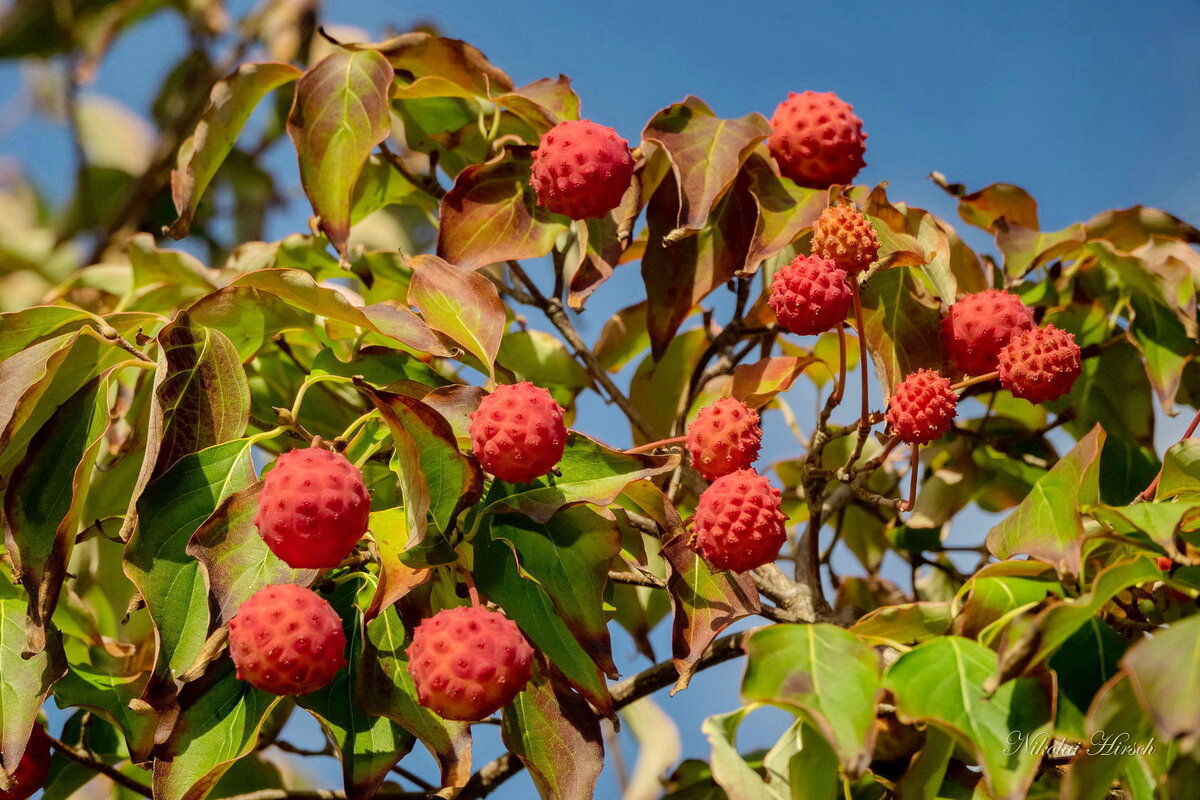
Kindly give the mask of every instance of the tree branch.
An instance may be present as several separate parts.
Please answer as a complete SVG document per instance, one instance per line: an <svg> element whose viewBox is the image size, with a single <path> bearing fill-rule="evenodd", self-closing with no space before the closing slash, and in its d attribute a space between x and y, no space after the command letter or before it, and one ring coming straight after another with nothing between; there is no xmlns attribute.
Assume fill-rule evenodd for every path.
<svg viewBox="0 0 1200 800"><path fill-rule="evenodd" d="M107 777L115 783L146 798L152 798L151 788L126 775L108 764L88 753L69 746L47 733L47 737L53 747L67 759Z"/></svg>

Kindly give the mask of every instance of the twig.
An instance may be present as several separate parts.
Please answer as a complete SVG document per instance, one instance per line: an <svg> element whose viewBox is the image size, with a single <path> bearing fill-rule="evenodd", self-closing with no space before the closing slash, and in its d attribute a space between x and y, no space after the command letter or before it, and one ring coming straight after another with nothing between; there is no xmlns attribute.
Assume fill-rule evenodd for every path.
<svg viewBox="0 0 1200 800"><path fill-rule="evenodd" d="M132 791L145 798L152 798L152 793L150 788L86 752L72 748L61 741L47 734L48 739L53 747L66 758L74 762L105 776L117 784Z"/></svg>
<svg viewBox="0 0 1200 800"><path fill-rule="evenodd" d="M1148 501L1152 499L1158 487L1163 471L1164 462L1154 478L1148 486L1134 499L1137 501ZM1192 437L1200 423L1200 412L1199 410L1182 436L1180 442L1186 440Z"/></svg>
<svg viewBox="0 0 1200 800"><path fill-rule="evenodd" d="M508 261L507 265L513 274L523 285L534 301L534 305L540 308L563 337L587 370L590 376L605 389L610 398L622 411L639 433L647 438L654 438L653 429L616 385L603 366L582 339L557 298L547 298L538 288L516 261Z"/></svg>

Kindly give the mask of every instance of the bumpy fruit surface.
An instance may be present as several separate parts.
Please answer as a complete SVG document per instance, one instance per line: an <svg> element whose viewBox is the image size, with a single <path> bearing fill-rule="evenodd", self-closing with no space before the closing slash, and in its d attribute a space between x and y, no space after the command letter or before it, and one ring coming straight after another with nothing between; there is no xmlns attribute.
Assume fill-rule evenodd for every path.
<svg viewBox="0 0 1200 800"><path fill-rule="evenodd" d="M502 385L482 400L477 410L470 415L470 434L474 451L484 469L491 474L510 483L526 483L546 474L562 459L567 437L562 410L547 390L526 382Z"/></svg>
<svg viewBox="0 0 1200 800"><path fill-rule="evenodd" d="M701 409L696 418L687 429L686 445L693 465L707 481L712 481L731 472L748 468L757 457L761 446L762 433L758 414L738 399L724 398Z"/></svg>
<svg viewBox="0 0 1200 800"><path fill-rule="evenodd" d="M9 791L0 791L0 800L25 800L33 795L45 785L51 762L51 745L42 726L35 723L23 755L12 775L15 784Z"/></svg>
<svg viewBox="0 0 1200 800"><path fill-rule="evenodd" d="M286 452L280 456L274 469L267 473L255 521L261 535L273 553L293 568L328 568L336 566L351 552L367 530L370 511L370 499L360 471L342 455L322 448L313 447Z"/></svg>
<svg viewBox="0 0 1200 800"><path fill-rule="evenodd" d="M718 478L701 495L693 523L694 533L693 547L715 568L744 572L775 561L786 538L784 523L786 519L780 508L780 492L772 486L767 478L750 469L743 469Z"/></svg>
<svg viewBox="0 0 1200 800"><path fill-rule="evenodd" d="M523 689L531 676L533 651L515 623L498 612L481 607L458 607L443 610L417 626L408 650L409 661L408 670L415 683L420 704L451 720L477 721L485 718L506 705Z"/></svg>
<svg viewBox="0 0 1200 800"><path fill-rule="evenodd" d="M239 678L264 691L279 695L304 695L326 686L346 663L345 655L346 639L340 618L329 603L311 590L292 584L267 586L245 601L229 624L229 647Z"/></svg>
<svg viewBox="0 0 1200 800"><path fill-rule="evenodd" d="M776 272L771 285L769 303L782 327L795 334L802 335L816 334L829 330L844 320L852 302L852 292L847 280L847 274L830 260L819 256L800 256Z"/></svg>
<svg viewBox="0 0 1200 800"><path fill-rule="evenodd" d="M862 132L862 120L854 114L852 106L838 98L836 94L807 91L801 94L790 93L788 98L778 106L771 120L772 133L768 139L768 148L778 164L782 174L803 186L822 189L835 184L849 184L865 165L864 159L866 134Z"/></svg>
<svg viewBox="0 0 1200 800"><path fill-rule="evenodd" d="M618 206L632 179L634 163L626 141L619 136L614 129L585 120L562 122L543 135L533 157L531 184L536 192L538 204L553 212L565 215L573 219L584 219L602 216Z"/></svg>
<svg viewBox="0 0 1200 800"><path fill-rule="evenodd" d="M941 437L950 427L954 418L958 397L952 390L950 381L938 372L922 369L907 376L896 388L889 401L886 419L892 430L903 441L911 445L929 443Z"/></svg>
<svg viewBox="0 0 1200 800"><path fill-rule="evenodd" d="M814 224L812 250L813 254L830 260L837 266L853 276L870 267L878 255L879 243L874 229L867 217L855 208L844 206L831 206L823 211Z"/></svg>
<svg viewBox="0 0 1200 800"><path fill-rule="evenodd" d="M956 367L968 375L982 375L996 370L1000 351L1015 334L1033 328L1035 324L1032 310L1013 294L1002 290L992 289L967 295L953 304L942 321L942 336L947 350Z"/></svg>
<svg viewBox="0 0 1200 800"><path fill-rule="evenodd" d="M998 360L999 375L1002 385L1015 396L1035 403L1051 401L1070 391L1081 370L1081 353L1073 335L1050 324L1042 328L1034 328L1015 335L1000 352Z"/></svg>

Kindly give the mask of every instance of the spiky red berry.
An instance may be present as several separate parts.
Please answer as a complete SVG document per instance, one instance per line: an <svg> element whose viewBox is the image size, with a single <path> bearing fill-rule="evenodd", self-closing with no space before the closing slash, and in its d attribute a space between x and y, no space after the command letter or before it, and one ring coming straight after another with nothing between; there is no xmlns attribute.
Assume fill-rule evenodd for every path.
<svg viewBox="0 0 1200 800"><path fill-rule="evenodd" d="M239 678L264 691L279 695L305 695L326 686L346 663L345 655L346 639L339 616L328 602L311 590L292 584L280 584L261 589L243 603L229 624L229 648Z"/></svg>
<svg viewBox="0 0 1200 800"><path fill-rule="evenodd" d="M776 272L771 285L769 303L782 327L795 334L802 335L816 334L829 330L844 320L852 302L852 291L847 281L847 273L835 265L833 261L819 256L799 256Z"/></svg>
<svg viewBox="0 0 1200 800"><path fill-rule="evenodd" d="M319 447L311 447L287 452L279 456L275 468L267 473L254 522L271 551L290 566L296 568L328 568L336 566L351 552L367 530L370 511L370 499L360 471L342 455Z"/></svg>
<svg viewBox="0 0 1200 800"><path fill-rule="evenodd" d="M775 561L786 538L785 523L786 517L781 510L780 492L770 484L770 480L751 469L744 469L719 477L701 494L693 523L694 533L693 546L713 567L744 572Z"/></svg>
<svg viewBox="0 0 1200 800"><path fill-rule="evenodd" d="M866 215L854 208L847 206L832 206L825 209L813 224L812 252L831 261L850 275L854 276L870 267L878 257L879 243L875 230Z"/></svg>
<svg viewBox="0 0 1200 800"><path fill-rule="evenodd" d="M1003 290L990 289L980 292L966 295L951 306L942 321L942 336L947 351L956 367L968 375L982 375L996 370L1000 351L1015 334L1033 328L1035 324L1032 310L1016 296Z"/></svg>
<svg viewBox="0 0 1200 800"><path fill-rule="evenodd" d="M533 157L531 184L535 189L538 204L555 213L563 214L573 219L584 219L602 216L618 206L632 179L634 163L626 141L619 136L614 129L585 120L561 122L543 136Z"/></svg>
<svg viewBox="0 0 1200 800"><path fill-rule="evenodd" d="M778 164L782 174L803 186L821 189L837 184L849 184L865 165L866 134L862 132L862 120L853 113L853 107L831 92L823 93L807 91L801 94L791 93L777 108L771 120L772 133L768 139L768 148Z"/></svg>
<svg viewBox="0 0 1200 800"><path fill-rule="evenodd" d="M950 428L955 415L958 396L952 391L950 380L935 371L922 369L907 376L895 389L889 401L886 419L892 430L903 442L910 444L924 444L937 440Z"/></svg>
<svg viewBox="0 0 1200 800"><path fill-rule="evenodd" d="M998 368L1001 384L1015 396L1035 403L1051 401L1070 391L1081 372L1081 351L1072 334L1049 324L1043 328L1033 328L1017 334L1001 349L998 359Z"/></svg>
<svg viewBox="0 0 1200 800"><path fill-rule="evenodd" d="M45 785L51 763L51 744L41 724L35 723L22 757L10 774L15 786L6 791L0 791L0 800L25 800L33 795Z"/></svg>
<svg viewBox="0 0 1200 800"><path fill-rule="evenodd" d="M516 625L501 613L481 607L456 607L441 611L418 625L407 651L409 659L408 670L415 683L420 704L451 720L476 721L483 719L510 703L531 677L533 650Z"/></svg>
<svg viewBox="0 0 1200 800"><path fill-rule="evenodd" d="M477 410L471 414L469 431L474 451L484 469L491 474L510 483L526 483L546 474L562 459L567 437L562 410L547 390L527 382L500 386L482 400Z"/></svg>
<svg viewBox="0 0 1200 800"><path fill-rule="evenodd" d="M757 457L761 446L762 433L757 412L735 398L724 398L701 409L696 418L688 427L686 445L693 465L707 481L712 481L731 472L748 468Z"/></svg>

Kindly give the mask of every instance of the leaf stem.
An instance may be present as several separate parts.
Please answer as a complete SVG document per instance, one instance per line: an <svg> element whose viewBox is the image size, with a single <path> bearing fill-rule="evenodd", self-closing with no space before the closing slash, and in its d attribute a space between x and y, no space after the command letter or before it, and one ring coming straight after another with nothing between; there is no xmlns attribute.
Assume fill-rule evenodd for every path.
<svg viewBox="0 0 1200 800"><path fill-rule="evenodd" d="M1149 485L1137 496L1136 501L1144 502L1151 500L1154 496L1158 487L1162 474L1164 464L1159 470ZM1187 440L1192 437L1200 423L1200 411L1198 411L1179 441Z"/></svg>
<svg viewBox="0 0 1200 800"><path fill-rule="evenodd" d="M626 454L638 454L652 451L658 448L685 442L687 436L677 436L652 442L622 451Z"/></svg>

